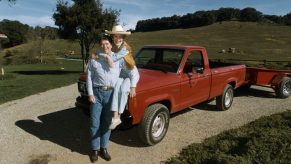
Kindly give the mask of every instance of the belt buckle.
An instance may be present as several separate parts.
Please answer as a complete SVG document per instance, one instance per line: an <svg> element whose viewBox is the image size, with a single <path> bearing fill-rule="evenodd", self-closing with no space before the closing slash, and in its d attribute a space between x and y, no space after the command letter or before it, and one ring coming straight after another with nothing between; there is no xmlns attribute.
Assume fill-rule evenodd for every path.
<svg viewBox="0 0 291 164"><path fill-rule="evenodd" d="M102 90L108 90L108 87L106 86L101 87L104 89Z"/></svg>

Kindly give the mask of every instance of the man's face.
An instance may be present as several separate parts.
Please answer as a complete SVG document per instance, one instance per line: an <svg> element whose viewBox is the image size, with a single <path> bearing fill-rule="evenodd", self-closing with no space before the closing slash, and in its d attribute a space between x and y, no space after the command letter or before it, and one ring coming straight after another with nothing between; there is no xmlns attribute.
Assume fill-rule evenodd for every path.
<svg viewBox="0 0 291 164"><path fill-rule="evenodd" d="M111 43L107 40L102 40L100 44L100 46L102 50L102 52L106 54L110 54L112 47Z"/></svg>
<svg viewBox="0 0 291 164"><path fill-rule="evenodd" d="M113 34L113 40L115 45L119 46L123 43L124 37L124 36L119 34L115 34L114 36Z"/></svg>

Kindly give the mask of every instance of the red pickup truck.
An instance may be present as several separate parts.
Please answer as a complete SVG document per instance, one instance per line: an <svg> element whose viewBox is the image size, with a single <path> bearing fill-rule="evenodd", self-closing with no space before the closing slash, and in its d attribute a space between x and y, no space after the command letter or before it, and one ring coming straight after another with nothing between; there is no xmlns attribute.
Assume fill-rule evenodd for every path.
<svg viewBox="0 0 291 164"><path fill-rule="evenodd" d="M137 94L135 98L129 98L128 104L122 118L123 122L132 125L139 124L139 135L142 141L149 145L153 145L161 141L167 133L169 122L170 114L186 109L186 108L208 100L216 99L217 108L221 110L226 110L231 107L233 100L233 90L239 87L245 82L246 70L246 65L233 65L209 62L207 53L205 48L197 46L167 45L152 45L145 46L139 51L135 57L136 62L140 75L140 79L136 89ZM81 95L77 99L76 106L81 108L87 110L89 106L86 89L86 74L81 74L78 84L78 88Z"/></svg>

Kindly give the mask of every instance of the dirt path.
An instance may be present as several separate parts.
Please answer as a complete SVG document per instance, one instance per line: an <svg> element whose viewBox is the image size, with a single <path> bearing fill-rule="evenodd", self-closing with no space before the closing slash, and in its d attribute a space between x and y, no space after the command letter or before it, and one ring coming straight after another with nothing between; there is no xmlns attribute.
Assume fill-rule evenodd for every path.
<svg viewBox="0 0 291 164"><path fill-rule="evenodd" d="M74 108L74 101L78 94L76 88L76 84L52 90L0 105L0 164L40 162L58 163L62 164L67 163L79 164L90 163L87 154L89 150L89 124L88 119L84 116L80 110ZM238 127L256 119L262 116L269 115L291 109L291 98L287 99L280 99L274 98L273 90L261 88L251 89L247 94L237 91L233 106L229 111L215 111L213 104L201 105L196 106L186 111L172 116L168 133L162 142L152 147L146 147L140 142L136 133L136 128L124 131L115 131L112 133L109 151L113 159L109 162L99 158L99 163L159 163L178 153L184 147L193 142L198 143L202 141L206 138L217 134L225 130Z"/></svg>

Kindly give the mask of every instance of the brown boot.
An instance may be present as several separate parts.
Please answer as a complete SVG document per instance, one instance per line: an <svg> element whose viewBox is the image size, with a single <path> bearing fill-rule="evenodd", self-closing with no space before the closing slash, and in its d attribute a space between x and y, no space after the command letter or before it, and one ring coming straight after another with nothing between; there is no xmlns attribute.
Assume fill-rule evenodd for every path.
<svg viewBox="0 0 291 164"><path fill-rule="evenodd" d="M111 157L108 152L106 148L101 148L100 151L100 155L104 160L109 161L111 160Z"/></svg>
<svg viewBox="0 0 291 164"><path fill-rule="evenodd" d="M90 153L90 159L91 163L93 163L97 161L98 161L98 150L92 150Z"/></svg>

